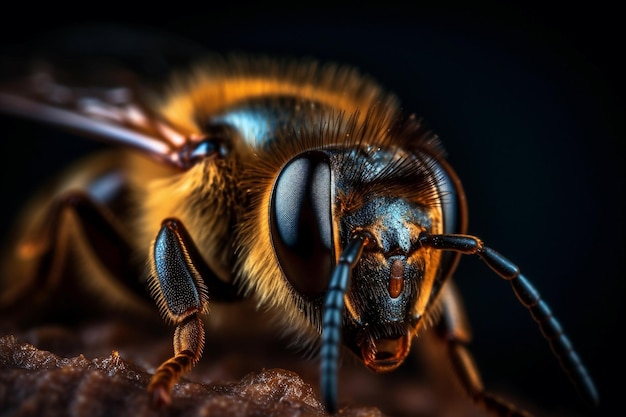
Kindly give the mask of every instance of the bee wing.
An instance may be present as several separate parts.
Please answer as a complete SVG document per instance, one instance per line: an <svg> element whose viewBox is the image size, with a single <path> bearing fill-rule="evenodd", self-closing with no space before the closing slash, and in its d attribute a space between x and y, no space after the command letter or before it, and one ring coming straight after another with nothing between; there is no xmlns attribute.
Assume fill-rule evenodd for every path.
<svg viewBox="0 0 626 417"><path fill-rule="evenodd" d="M65 27L35 36L27 41L0 46L0 112L51 124L103 141L136 149L161 162L185 169L191 165L186 155L193 150L196 139L170 124L144 100L144 92L159 92L176 70L187 68L207 52L204 46L172 34L120 25L90 24ZM194 157L202 156L197 150Z"/></svg>
<svg viewBox="0 0 626 417"><path fill-rule="evenodd" d="M190 152L202 138L183 134L146 105L133 97L133 91L127 87L109 88L72 88L59 84L47 73L37 73L24 82L16 83L5 88L0 88L0 112L58 126L103 141L136 149L161 162L183 169L188 168L191 164Z"/></svg>

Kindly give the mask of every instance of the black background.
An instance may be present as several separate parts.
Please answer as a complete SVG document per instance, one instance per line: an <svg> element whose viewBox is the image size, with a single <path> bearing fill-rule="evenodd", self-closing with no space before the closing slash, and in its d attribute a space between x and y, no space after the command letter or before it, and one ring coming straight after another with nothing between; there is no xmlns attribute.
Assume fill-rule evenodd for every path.
<svg viewBox="0 0 626 417"><path fill-rule="evenodd" d="M470 211L470 232L517 263L550 304L599 385L602 406L597 410L587 412L566 380L528 313L519 305L508 284L496 276L477 259L463 258L457 276L476 336L471 348L483 372L484 384L511 389L553 415L607 415L618 407L624 371L622 349L624 275L624 66L619 61L624 52L622 23L618 11L599 2L583 7L522 4L457 6L375 6L292 7L232 4L206 7L168 4L163 11L156 5L131 15L122 6L110 3L82 11L57 8L49 10L21 8L4 13L8 23L1 28L4 68L57 29L77 24L93 28L104 23L168 33L216 52L235 50L266 53L270 55L308 56L354 65L399 95L406 110L421 115L444 142L451 162L465 185ZM3 235L17 209L35 185L94 143L48 133L47 129L3 117L0 141ZM150 54L154 45L144 44L141 54ZM114 49L129 47L117 38ZM36 14L47 22L38 24L31 18ZM149 71L161 71L158 61ZM65 18L51 18L53 12Z"/></svg>

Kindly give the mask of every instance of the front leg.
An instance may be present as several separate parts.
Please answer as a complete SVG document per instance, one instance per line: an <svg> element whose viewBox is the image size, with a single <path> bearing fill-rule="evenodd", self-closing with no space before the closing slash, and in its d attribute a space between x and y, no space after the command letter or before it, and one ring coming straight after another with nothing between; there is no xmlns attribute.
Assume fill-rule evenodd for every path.
<svg viewBox="0 0 626 417"><path fill-rule="evenodd" d="M193 241L181 222L176 219L165 219L153 244L151 266L152 271L149 283L150 291L165 319L177 325L174 336L174 356L162 363L156 371L149 384L148 391L157 405L166 405L170 403L170 392L175 383L198 362L202 354L204 343L204 328L202 315L208 312L209 293L219 299L226 300L235 299L237 295L233 287L223 282L212 273L199 253Z"/></svg>

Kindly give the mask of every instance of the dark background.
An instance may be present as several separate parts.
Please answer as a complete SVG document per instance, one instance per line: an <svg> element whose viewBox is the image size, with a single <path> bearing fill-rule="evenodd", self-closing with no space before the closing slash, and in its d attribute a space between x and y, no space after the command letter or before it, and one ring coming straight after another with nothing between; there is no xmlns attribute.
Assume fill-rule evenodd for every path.
<svg viewBox="0 0 626 417"><path fill-rule="evenodd" d="M98 35L101 23L165 33L188 40L177 43L220 52L235 50L266 53L272 55L307 56L354 65L399 95L406 109L423 117L444 142L451 162L465 185L470 211L470 231L518 264L547 300L598 383L602 406L588 413L571 388L533 322L506 284L475 258L462 259L456 279L463 292L476 337L471 348L482 370L485 385L508 388L550 413L569 415L606 415L621 404L623 368L622 344L617 341L623 328L624 256L624 101L623 30L618 11L598 1L587 7L524 4L449 7L296 7L286 10L276 5L168 6L166 10L148 9L131 15L114 3L74 15L59 7L54 12L67 18L50 18L52 11L26 8L4 13L7 24L1 28L3 70L42 46L57 29L79 24ZM76 155L98 145L2 116L0 145L3 235L19 205L36 185ZM108 30L111 48L131 55L141 44L139 56L156 55L163 41L145 43L142 39L129 40ZM143 70L160 76L169 62L154 60ZM167 48L170 56L193 54L195 47ZM28 18L35 12L47 20L38 24Z"/></svg>

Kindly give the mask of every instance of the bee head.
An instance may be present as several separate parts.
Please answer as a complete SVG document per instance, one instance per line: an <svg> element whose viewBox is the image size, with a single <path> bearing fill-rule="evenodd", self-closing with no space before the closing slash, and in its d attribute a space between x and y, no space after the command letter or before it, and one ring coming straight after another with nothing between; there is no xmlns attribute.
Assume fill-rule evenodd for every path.
<svg viewBox="0 0 626 417"><path fill-rule="evenodd" d="M435 304L438 292L456 264L457 256L421 246L418 237L421 232L438 233L458 232L456 219L458 207L456 188L444 165L424 153L378 149L313 150L297 155L282 168L273 186L269 210L272 244L283 275L296 295L309 300L319 300L326 293L330 278L343 250L356 235L364 237L366 242L360 257L353 266L349 287L344 297L346 309L343 319L343 343L363 359L367 366L377 371L392 370L402 363L410 349L410 342L424 322L431 306Z"/></svg>

